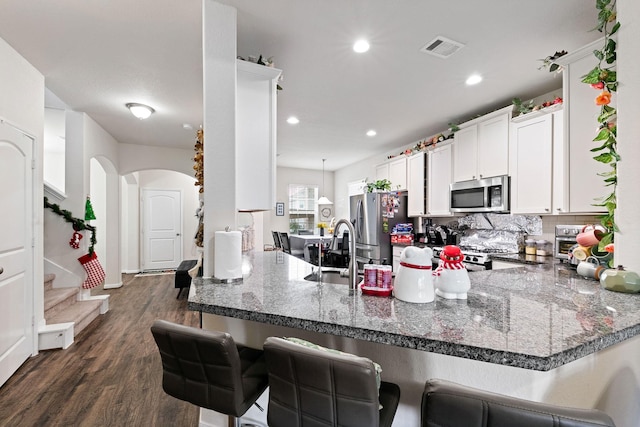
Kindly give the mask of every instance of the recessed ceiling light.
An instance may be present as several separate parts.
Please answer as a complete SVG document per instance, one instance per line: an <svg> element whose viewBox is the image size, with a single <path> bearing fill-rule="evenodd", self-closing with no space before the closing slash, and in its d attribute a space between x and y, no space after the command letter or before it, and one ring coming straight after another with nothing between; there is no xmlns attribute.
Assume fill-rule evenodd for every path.
<svg viewBox="0 0 640 427"><path fill-rule="evenodd" d="M377 132L374 130L370 130L368 131L367 131L366 135L370 137L376 136Z"/></svg>
<svg viewBox="0 0 640 427"><path fill-rule="evenodd" d="M353 46L353 50L358 53L363 53L368 51L370 47L369 43L366 40L363 39L356 41Z"/></svg>
<svg viewBox="0 0 640 427"><path fill-rule="evenodd" d="M474 74L467 78L466 83L468 85L474 85L479 83L482 81L482 77L481 76L477 74Z"/></svg>
<svg viewBox="0 0 640 427"><path fill-rule="evenodd" d="M287 118L287 123L294 125L299 123L299 119L298 118L294 116L289 116L291 117Z"/></svg>

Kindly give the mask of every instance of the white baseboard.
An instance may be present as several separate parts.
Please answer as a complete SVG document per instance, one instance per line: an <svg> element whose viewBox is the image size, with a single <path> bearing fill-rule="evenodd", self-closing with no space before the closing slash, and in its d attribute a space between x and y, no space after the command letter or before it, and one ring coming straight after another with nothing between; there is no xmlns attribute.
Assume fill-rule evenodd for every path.
<svg viewBox="0 0 640 427"><path fill-rule="evenodd" d="M121 282L117 282L119 283L111 284L106 284L106 282L103 286L103 289L114 289L119 288L123 286L123 283Z"/></svg>
<svg viewBox="0 0 640 427"><path fill-rule="evenodd" d="M46 325L38 330L38 350L59 349L57 348L66 349L74 342L74 322L68 322L64 323Z"/></svg>

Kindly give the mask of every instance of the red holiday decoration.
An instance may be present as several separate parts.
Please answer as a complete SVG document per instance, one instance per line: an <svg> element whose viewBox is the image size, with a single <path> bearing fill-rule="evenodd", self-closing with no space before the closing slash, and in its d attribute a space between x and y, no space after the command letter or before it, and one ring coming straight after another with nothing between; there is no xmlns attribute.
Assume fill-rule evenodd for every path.
<svg viewBox="0 0 640 427"><path fill-rule="evenodd" d="M83 266L87 273L87 279L82 283L82 288L86 289L90 289L99 285L102 284L105 278L105 273L99 261L95 252L81 256L78 260Z"/></svg>
<svg viewBox="0 0 640 427"><path fill-rule="evenodd" d="M74 231L74 232L71 239L70 238L69 244L72 248L77 249L78 249L80 245L80 241L83 237L84 236L77 231Z"/></svg>

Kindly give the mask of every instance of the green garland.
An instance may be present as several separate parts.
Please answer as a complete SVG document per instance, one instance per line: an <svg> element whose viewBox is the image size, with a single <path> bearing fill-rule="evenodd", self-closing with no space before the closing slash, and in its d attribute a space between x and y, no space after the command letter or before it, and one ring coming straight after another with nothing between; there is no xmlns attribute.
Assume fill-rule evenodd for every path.
<svg viewBox="0 0 640 427"><path fill-rule="evenodd" d="M617 202L616 196L617 178L617 164L621 159L616 149L617 141L616 108L610 106L612 92L616 92L618 85L617 74L614 69L616 58L616 42L610 37L620 29L620 23L616 21L615 0L596 0L596 7L598 11L598 24L595 29L604 34L604 40L602 48L593 52L598 61L597 65L582 78L582 82L590 85L595 89L601 91L594 101L600 106L601 110L597 120L599 124L598 133L594 139L600 146L590 149L594 153L598 153L593 157L597 161L609 165L612 170L598 174L604 178L605 185L613 187L611 193L603 198L596 206L601 206L607 208L607 213L601 217L601 224L608 230L599 245L601 251L607 245L613 242L614 232L619 231L614 218Z"/></svg>
<svg viewBox="0 0 640 427"><path fill-rule="evenodd" d="M65 221L71 223L75 231L88 230L91 232L90 241L91 243L89 247L89 254L93 254L96 241L96 227L85 223L85 221L81 219L73 217L72 213L67 210L61 209L59 205L49 203L48 198L44 196L44 207L51 209L55 213L63 217Z"/></svg>

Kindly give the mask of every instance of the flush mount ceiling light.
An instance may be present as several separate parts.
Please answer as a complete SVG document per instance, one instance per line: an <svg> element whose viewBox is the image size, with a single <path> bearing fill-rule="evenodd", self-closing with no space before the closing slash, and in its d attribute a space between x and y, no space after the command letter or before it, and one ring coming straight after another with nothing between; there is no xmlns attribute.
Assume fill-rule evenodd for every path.
<svg viewBox="0 0 640 427"><path fill-rule="evenodd" d="M131 111L134 116L141 120L145 119L151 116L155 111L152 107L142 104L138 103L128 103L124 105Z"/></svg>
<svg viewBox="0 0 640 427"><path fill-rule="evenodd" d="M323 195L319 198L317 202L319 206L320 205L333 204L333 202ZM322 159L323 164L322 169L322 190L324 193L324 171L325 163L326 159Z"/></svg>
<svg viewBox="0 0 640 427"><path fill-rule="evenodd" d="M297 118L298 117L292 116L288 118L287 119L287 123L294 125L299 123L299 119Z"/></svg>
<svg viewBox="0 0 640 427"><path fill-rule="evenodd" d="M356 41L353 46L353 50L358 53L363 53L368 51L370 47L369 43L366 40L363 39Z"/></svg>
<svg viewBox="0 0 640 427"><path fill-rule="evenodd" d="M465 83L468 85L474 85L479 83L482 81L482 77L481 76L477 74L472 74L474 75L469 76L466 81Z"/></svg>
<svg viewBox="0 0 640 427"><path fill-rule="evenodd" d="M377 135L377 132L376 131L372 129L373 130L368 130L366 133L367 136L372 137Z"/></svg>

